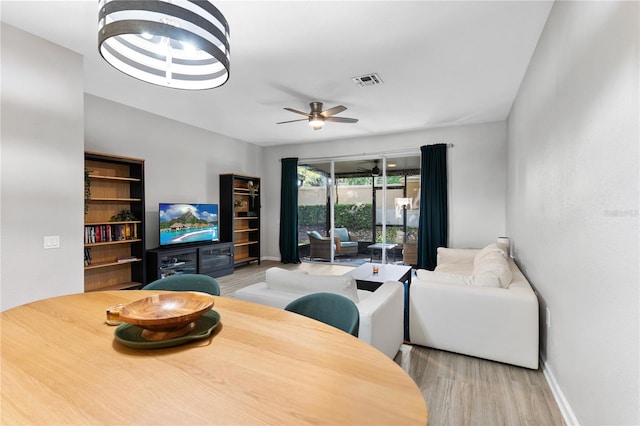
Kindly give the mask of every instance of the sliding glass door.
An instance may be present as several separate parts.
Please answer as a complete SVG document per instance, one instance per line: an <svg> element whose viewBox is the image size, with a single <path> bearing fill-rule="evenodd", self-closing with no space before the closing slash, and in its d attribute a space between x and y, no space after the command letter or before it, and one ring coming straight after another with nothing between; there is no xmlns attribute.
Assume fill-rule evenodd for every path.
<svg viewBox="0 0 640 426"><path fill-rule="evenodd" d="M402 263L404 246L412 232L414 215L417 228L417 211L419 204L415 197L419 194L412 182L414 176L419 176L419 154L414 157L392 158L334 159L327 161L301 161L298 169L299 181L298 227L301 259L307 261L315 261L346 264L358 264L370 261L386 263Z"/></svg>

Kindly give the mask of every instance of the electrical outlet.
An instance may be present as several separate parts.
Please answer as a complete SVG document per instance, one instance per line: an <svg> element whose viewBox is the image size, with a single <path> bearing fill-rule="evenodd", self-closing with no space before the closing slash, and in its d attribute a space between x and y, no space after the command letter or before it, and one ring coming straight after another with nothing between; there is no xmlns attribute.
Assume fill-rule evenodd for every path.
<svg viewBox="0 0 640 426"><path fill-rule="evenodd" d="M546 311L546 324L547 328L550 328L550 310L547 306Z"/></svg>

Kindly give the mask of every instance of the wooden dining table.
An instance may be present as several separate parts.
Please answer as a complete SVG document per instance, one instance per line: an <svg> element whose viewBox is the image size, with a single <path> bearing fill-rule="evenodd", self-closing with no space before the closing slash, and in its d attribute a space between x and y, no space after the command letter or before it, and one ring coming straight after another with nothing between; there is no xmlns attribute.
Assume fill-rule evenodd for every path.
<svg viewBox="0 0 640 426"><path fill-rule="evenodd" d="M37 301L0 312L1 348L1 424L61 425L66 424L167 424L174 425L219 424L239 425L248 424L427 425L427 407L421 391L404 370L381 352L353 336L327 325L287 311L226 297L215 297L213 309L220 315L220 323L208 338L164 349L141 349L125 346L113 336L115 327L105 324L107 307L131 302L163 291L130 290L81 293Z"/></svg>

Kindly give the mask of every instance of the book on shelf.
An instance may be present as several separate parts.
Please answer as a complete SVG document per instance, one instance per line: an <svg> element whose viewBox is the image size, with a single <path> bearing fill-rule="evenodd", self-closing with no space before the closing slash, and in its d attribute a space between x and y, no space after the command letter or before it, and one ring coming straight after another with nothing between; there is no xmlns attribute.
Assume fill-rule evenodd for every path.
<svg viewBox="0 0 640 426"><path fill-rule="evenodd" d="M85 225L85 244L103 243L138 239L137 228L136 224L107 224L103 225Z"/></svg>
<svg viewBox="0 0 640 426"><path fill-rule="evenodd" d="M85 248L84 251L84 265L85 267L90 265L92 264L91 249L92 248Z"/></svg>

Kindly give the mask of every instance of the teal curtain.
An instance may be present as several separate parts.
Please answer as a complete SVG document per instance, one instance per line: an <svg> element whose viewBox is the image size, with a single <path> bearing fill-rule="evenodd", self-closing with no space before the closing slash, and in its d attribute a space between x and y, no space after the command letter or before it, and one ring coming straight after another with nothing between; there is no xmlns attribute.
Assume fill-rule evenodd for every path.
<svg viewBox="0 0 640 426"><path fill-rule="evenodd" d="M417 254L418 258L418 268L432 270L436 267L437 248L448 246L448 212L447 189L447 144L441 144L421 146L421 175L420 208Z"/></svg>
<svg viewBox="0 0 640 426"><path fill-rule="evenodd" d="M297 230L298 226L297 214L298 200L298 191L297 158L285 158L281 160L282 167L281 180L280 226L280 230L279 245L282 263L300 263L298 251L298 234Z"/></svg>

